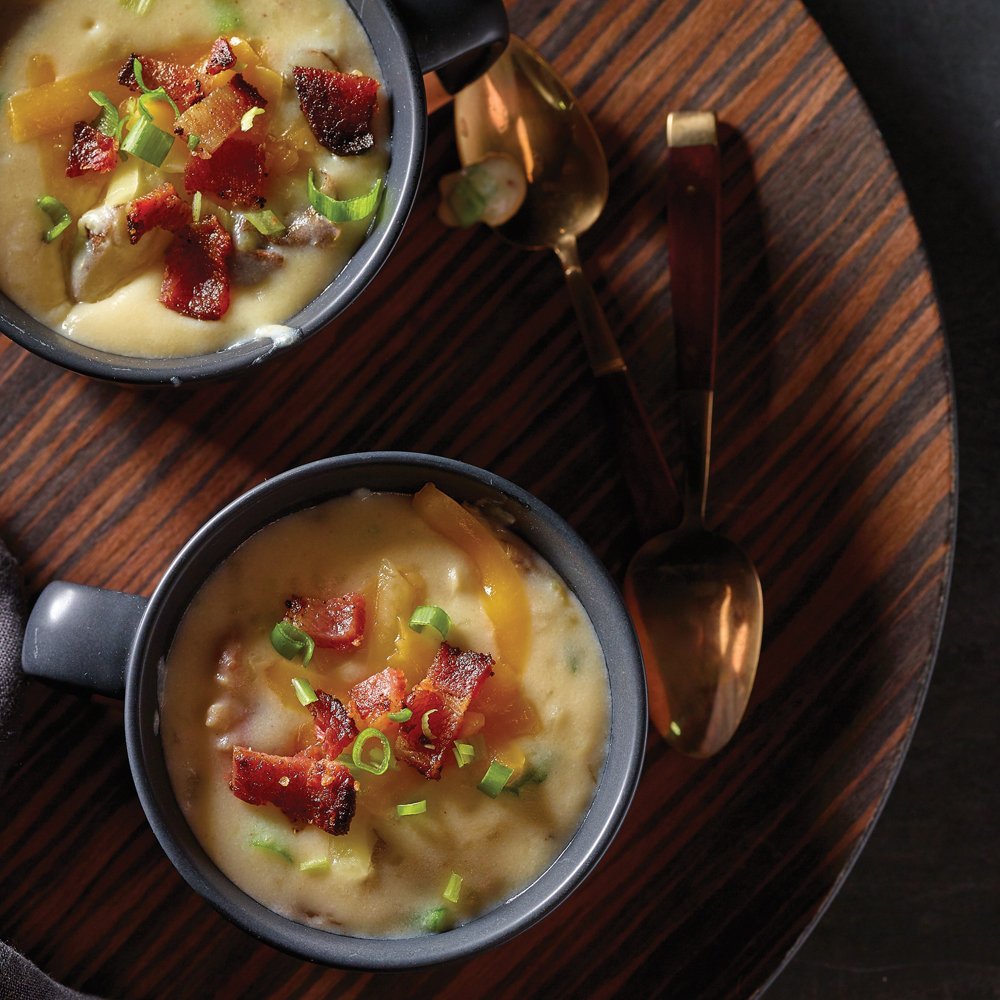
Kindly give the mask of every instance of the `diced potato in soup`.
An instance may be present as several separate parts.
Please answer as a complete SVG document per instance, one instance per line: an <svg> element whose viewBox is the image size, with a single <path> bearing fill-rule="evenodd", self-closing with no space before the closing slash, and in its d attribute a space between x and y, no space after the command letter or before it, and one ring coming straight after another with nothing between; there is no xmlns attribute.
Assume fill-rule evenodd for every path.
<svg viewBox="0 0 1000 1000"><path fill-rule="evenodd" d="M160 732L173 788L193 831L219 868L252 897L296 921L357 936L403 936L445 930L499 904L539 876L559 854L582 820L596 789L608 742L609 690L606 665L593 627L579 602L546 562L511 532L428 485L415 495L359 492L277 520L244 542L203 585L182 620L164 665ZM438 753L441 761L439 777L425 776L422 762ZM315 775L312 798L303 792L306 773ZM256 796L263 780L271 780L270 793ZM513 643L497 627L519 631Z"/></svg>
<svg viewBox="0 0 1000 1000"><path fill-rule="evenodd" d="M152 0L144 13L118 0L11 0L0 27L0 212L6 236L0 248L0 287L15 303L62 335L101 350L134 358L206 355L253 337L290 338L287 322L333 280L362 243L373 221L389 159L388 95L366 33L344 0ZM349 113L338 131L323 120L322 111L341 97ZM60 233L55 223L66 216L70 224Z"/></svg>

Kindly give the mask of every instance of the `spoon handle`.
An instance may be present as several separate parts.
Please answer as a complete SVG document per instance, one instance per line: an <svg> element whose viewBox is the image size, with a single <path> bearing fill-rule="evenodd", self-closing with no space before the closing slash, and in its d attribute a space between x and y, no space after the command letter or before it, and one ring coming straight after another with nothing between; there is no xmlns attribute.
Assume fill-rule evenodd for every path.
<svg viewBox="0 0 1000 1000"><path fill-rule="evenodd" d="M643 538L649 538L676 525L681 513L680 497L649 417L598 300L582 269L575 237L565 233L554 248L562 266L570 296L583 337L590 365L612 417L622 471L630 494L637 523Z"/></svg>
<svg viewBox="0 0 1000 1000"><path fill-rule="evenodd" d="M714 112L680 112L667 115L667 139L668 147L666 180L668 251L676 347L681 433L684 451L685 518L702 521L705 513L711 448L711 428L720 291L721 204L721 167Z"/></svg>

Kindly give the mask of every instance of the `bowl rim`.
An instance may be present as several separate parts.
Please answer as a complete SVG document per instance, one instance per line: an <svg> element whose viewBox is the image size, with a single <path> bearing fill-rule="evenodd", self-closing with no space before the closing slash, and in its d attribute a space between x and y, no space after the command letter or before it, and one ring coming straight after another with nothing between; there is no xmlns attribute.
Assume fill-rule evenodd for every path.
<svg viewBox="0 0 1000 1000"><path fill-rule="evenodd" d="M547 915L576 889L604 854L622 823L641 775L647 730L645 677L638 643L621 595L609 574L573 529L549 507L516 485L483 469L447 458L408 452L374 452L337 456L294 468L252 488L207 521L180 551L154 592L141 621L128 664L125 704L126 741L132 774L143 809L158 841L185 881L221 913L252 936L303 959L343 968L378 971L409 969L467 957L507 941ZM158 732L158 681L164 655L182 612L222 550L232 551L240 540L279 517L355 490L399 483L398 492L411 492L430 480L462 500L481 498L498 501L518 518L514 531L542 554L576 594L593 622L607 662L611 697L608 750L594 796L577 829L560 854L534 881L494 908L444 933L388 938L354 937L298 923L265 907L236 886L211 861L189 828L170 788Z"/></svg>
<svg viewBox="0 0 1000 1000"><path fill-rule="evenodd" d="M403 230L416 198L422 173L428 127L425 92L414 47L391 0L380 0L376 4L347 0L369 38L390 97L389 158L382 199L366 237L339 273L323 289L282 325L293 332L277 339L267 336L244 340L207 354L148 358L112 353L72 340L31 315L0 289L0 330L21 347L67 370L101 380L143 386L188 384L229 377L283 354L313 336L354 303L385 263Z"/></svg>

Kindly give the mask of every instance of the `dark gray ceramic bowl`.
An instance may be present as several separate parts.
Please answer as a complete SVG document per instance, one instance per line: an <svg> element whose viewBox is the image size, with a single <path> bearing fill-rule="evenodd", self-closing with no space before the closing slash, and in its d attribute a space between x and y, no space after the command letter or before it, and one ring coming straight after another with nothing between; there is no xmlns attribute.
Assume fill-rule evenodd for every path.
<svg viewBox="0 0 1000 1000"><path fill-rule="evenodd" d="M507 20L501 0L348 0L369 36L390 97L391 156L383 198L367 238L342 271L314 300L286 322L296 335L278 342L265 337L209 354L193 357L141 359L100 351L68 339L32 317L0 291L0 329L20 345L54 363L89 376L122 383L176 385L232 375L289 350L324 327L353 302L381 268L400 235L416 195L422 169L426 142L426 107L422 75L435 69L452 92L482 73L502 51L507 41ZM142 323L137 317L122 316L121 323Z"/></svg>
<svg viewBox="0 0 1000 1000"><path fill-rule="evenodd" d="M503 942L544 917L578 886L606 850L624 818L640 775L645 743L647 710L643 665L631 622L615 584L585 544L557 514L522 489L486 471L448 459L417 454L386 452L336 457L294 469L254 488L215 516L182 548L150 600L63 583L50 584L39 598L28 623L23 656L26 673L124 696L127 749L140 800L155 834L176 868L193 888L241 928L272 945L312 961L348 968L397 970L466 957ZM429 481L460 501L499 503L513 519L513 530L550 562L580 600L592 620L607 662L611 695L610 744L593 801L567 848L537 880L492 910L445 933L393 939L357 938L305 926L276 914L247 895L218 870L193 835L173 795L158 734L157 675L185 609L207 576L251 534L278 518L359 488L413 493Z"/></svg>

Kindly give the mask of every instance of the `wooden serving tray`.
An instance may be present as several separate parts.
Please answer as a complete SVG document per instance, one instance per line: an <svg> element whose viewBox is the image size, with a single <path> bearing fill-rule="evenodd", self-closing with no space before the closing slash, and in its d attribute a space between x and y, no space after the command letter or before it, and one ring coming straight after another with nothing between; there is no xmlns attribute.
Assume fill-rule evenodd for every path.
<svg viewBox="0 0 1000 1000"><path fill-rule="evenodd" d="M671 318L664 215L664 117L670 109L715 108L724 124L724 291L709 520L745 547L761 571L767 611L762 662L748 716L730 747L712 761L690 762L651 738L642 784L625 827L594 876L554 915L510 943L465 964L391 977L339 972L299 962L245 936L188 889L164 857L138 807L126 759L119 708L32 685L18 757L0 800L0 934L67 985L106 995L140 997L613 996L746 997L763 988L821 913L865 841L900 767L929 678L946 599L955 515L955 417L944 338L918 236L891 161L853 85L799 0L555 1L543 4L511 3L512 27L552 60L591 112L610 159L611 195L607 211L581 244L587 266L666 447L675 455ZM450 114L434 116L423 192L391 262L348 314L292 355L236 381L180 391L121 389L65 373L5 341L0 346L0 531L22 560L31 593L55 577L148 594L188 534L240 491L290 466L336 453L385 448L436 452L488 467L532 491L571 521L618 578L640 541L616 460L614 435L598 399L555 259L514 249L485 228L447 232L435 219L437 178L457 165Z"/></svg>

